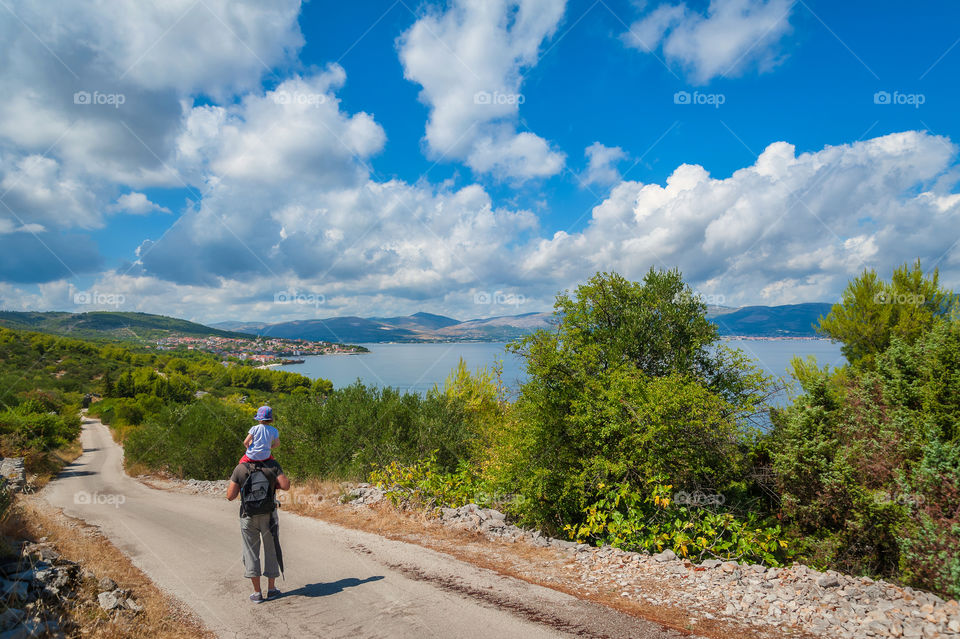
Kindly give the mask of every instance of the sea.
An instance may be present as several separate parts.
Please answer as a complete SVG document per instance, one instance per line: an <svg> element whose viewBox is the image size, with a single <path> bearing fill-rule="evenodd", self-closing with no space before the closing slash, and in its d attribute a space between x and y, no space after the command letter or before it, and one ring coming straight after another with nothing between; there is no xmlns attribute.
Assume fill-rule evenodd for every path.
<svg viewBox="0 0 960 639"><path fill-rule="evenodd" d="M313 379L322 378L331 380L335 388L347 386L358 380L367 385L395 388L404 391L424 394L436 385L441 385L462 358L470 370L486 367L491 369L498 361L502 367L502 380L511 396L515 396L517 390L526 377L524 362L521 358L505 350L505 343L456 342L452 343L378 343L362 344L371 352L358 354L345 354L303 357L304 363L284 366L283 370L300 373ZM834 367L845 363L839 345L828 340L814 339L728 339L723 342L731 348L739 348L767 373L788 380L787 368L792 357L814 355L820 365L828 364ZM772 401L776 406L788 402L791 388L787 388Z"/></svg>

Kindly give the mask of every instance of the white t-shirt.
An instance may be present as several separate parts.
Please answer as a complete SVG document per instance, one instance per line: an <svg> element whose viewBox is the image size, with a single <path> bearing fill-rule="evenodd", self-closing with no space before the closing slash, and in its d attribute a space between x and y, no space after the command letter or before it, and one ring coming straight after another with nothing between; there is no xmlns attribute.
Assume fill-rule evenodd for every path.
<svg viewBox="0 0 960 639"><path fill-rule="evenodd" d="M259 461L269 458L271 454L271 448L274 441L279 439L279 435L278 431L275 427L265 424L257 424L250 428L249 433L252 437L252 441L245 454L249 459Z"/></svg>

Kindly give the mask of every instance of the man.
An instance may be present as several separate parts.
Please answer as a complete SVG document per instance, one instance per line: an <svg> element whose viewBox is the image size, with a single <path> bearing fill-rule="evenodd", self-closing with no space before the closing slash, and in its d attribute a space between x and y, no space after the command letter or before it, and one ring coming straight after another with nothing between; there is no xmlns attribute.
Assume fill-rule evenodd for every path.
<svg viewBox="0 0 960 639"><path fill-rule="evenodd" d="M244 511L247 500L241 498L240 511L240 519L243 549L244 576L251 579L254 591L250 598L253 603L259 603L278 596L282 593L274 584L282 568L282 560L279 556L278 523L275 495L275 490L290 490L290 481L284 474L279 464L273 458L261 461L240 463L236 466L230 478L227 490L227 499L231 501L237 498L251 474L261 470L269 483L269 490L262 509L269 511L262 514L251 514ZM261 575L268 577L268 589L266 598L261 593ZM264 564L261 572L260 551L261 539L264 553Z"/></svg>

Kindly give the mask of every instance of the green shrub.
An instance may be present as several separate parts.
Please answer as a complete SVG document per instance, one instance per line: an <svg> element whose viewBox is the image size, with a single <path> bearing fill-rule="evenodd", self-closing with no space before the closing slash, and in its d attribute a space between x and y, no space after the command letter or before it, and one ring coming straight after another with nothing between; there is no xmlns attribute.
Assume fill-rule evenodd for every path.
<svg viewBox="0 0 960 639"><path fill-rule="evenodd" d="M960 597L960 450L954 445L933 439L925 448L922 460L902 483L902 501L908 509L908 522L901 528L900 543L900 565L904 580L908 583L940 592L955 599Z"/></svg>
<svg viewBox="0 0 960 639"><path fill-rule="evenodd" d="M31 399L16 408L0 413L0 452L6 456L12 455L18 456L33 452L45 452L65 446L76 439L80 431L80 419L74 412L63 416L51 413L34 411L40 405Z"/></svg>
<svg viewBox="0 0 960 639"><path fill-rule="evenodd" d="M474 371L469 371L462 357L441 386L436 386L426 395L429 401L442 401L462 407L465 422L460 429L467 439L466 444L469 448L460 453L468 455L469 461L478 468L487 466L493 450L498 443L503 433L504 425L509 418L510 405L505 398L506 391L500 379L502 368L499 362L491 369L482 367Z"/></svg>
<svg viewBox="0 0 960 639"><path fill-rule="evenodd" d="M924 275L919 260L911 267L905 264L895 269L889 282L882 281L873 269L868 269L848 284L839 303L835 304L827 316L820 319L818 331L832 339L843 343L842 352L848 362L869 368L873 365L874 358L888 348L895 338L907 344L912 344L928 332L938 318L948 315L957 308L957 297L940 286L938 269Z"/></svg>
<svg viewBox="0 0 960 639"><path fill-rule="evenodd" d="M148 415L158 412L163 405L162 400L159 404L152 402L147 403L151 410L147 409L140 400L145 396L140 399L122 397L105 399L91 404L88 408L88 415L99 418L102 422L110 426L119 433L122 442L130 428L142 424Z"/></svg>
<svg viewBox="0 0 960 639"><path fill-rule="evenodd" d="M371 388L358 382L350 386L330 392L325 398L291 395L275 405L280 439L276 454L282 458L285 470L296 477L320 477L357 480L365 478L373 466L392 462L411 463L427 457L434 451L441 468L452 471L463 459L468 459L477 434L463 401L436 394L424 397L387 388Z"/></svg>
<svg viewBox="0 0 960 639"><path fill-rule="evenodd" d="M144 425L129 432L125 442L125 461L127 465L141 464L151 469L167 471L177 476L207 480L228 478L244 451L243 441L252 423L249 411L208 396L190 404L165 406L159 413L148 418Z"/></svg>
<svg viewBox="0 0 960 639"><path fill-rule="evenodd" d="M770 440L771 456L782 500L782 520L791 534L803 539L802 551L814 564L850 573L895 579L952 596L960 591L960 475L958 470L960 451L956 428L960 405L960 323L954 316L936 318L924 334L908 340L893 336L885 350L870 354L870 366L858 365L836 374L808 365L795 367L804 392L786 409L776 414Z"/></svg>
<svg viewBox="0 0 960 639"><path fill-rule="evenodd" d="M735 560L741 562L779 566L790 561L796 551L778 524L762 523L753 512L741 519L721 507L720 500L708 500L703 504L681 504L676 502L672 486L664 483L665 476L649 478L641 490L627 484L598 485L599 499L585 508L583 523L563 526L569 537L582 543L607 544L627 550L654 552L671 549L679 556L698 562L708 559Z"/></svg>
<svg viewBox="0 0 960 639"><path fill-rule="evenodd" d="M443 507L455 508L471 503L484 507L503 507L505 499L492 492L476 467L468 462L463 463L453 472L444 472L433 454L430 458L411 464L402 464L396 461L377 467L370 473L369 482L385 491L387 497L395 506L410 505L430 510Z"/></svg>

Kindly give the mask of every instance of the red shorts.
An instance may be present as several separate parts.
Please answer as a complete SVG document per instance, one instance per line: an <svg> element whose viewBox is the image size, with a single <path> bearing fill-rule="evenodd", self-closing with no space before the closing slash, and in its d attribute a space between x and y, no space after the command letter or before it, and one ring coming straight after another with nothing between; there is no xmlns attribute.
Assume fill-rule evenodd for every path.
<svg viewBox="0 0 960 639"><path fill-rule="evenodd" d="M259 461L274 460L274 458L271 453L271 456L264 460L253 460L248 458L246 454L244 454L240 459L238 463L238 464L242 463L246 463L250 462Z"/></svg>

